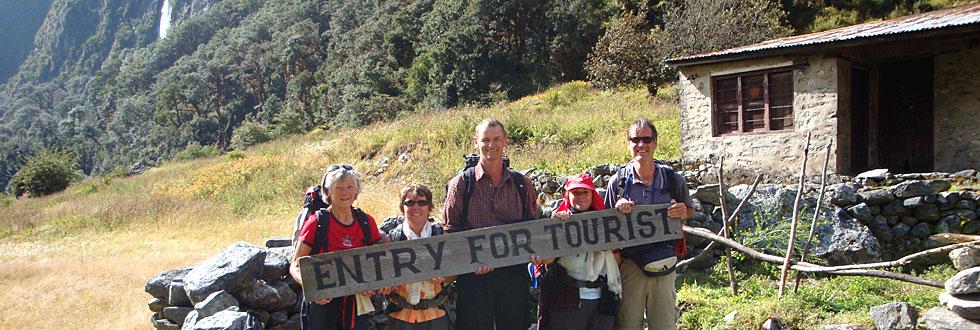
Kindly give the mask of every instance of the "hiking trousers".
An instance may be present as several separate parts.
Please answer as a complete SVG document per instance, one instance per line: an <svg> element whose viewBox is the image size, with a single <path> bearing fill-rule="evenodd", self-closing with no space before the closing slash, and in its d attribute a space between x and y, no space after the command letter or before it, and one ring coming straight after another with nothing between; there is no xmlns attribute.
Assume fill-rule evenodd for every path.
<svg viewBox="0 0 980 330"><path fill-rule="evenodd" d="M622 300L617 314L616 325L617 330L643 330L644 317L650 330L672 330L676 328L678 314L676 306L676 289L675 284L676 272L671 272L667 274L653 277L648 276L631 260L624 257L620 269L620 274L623 287Z"/></svg>
<svg viewBox="0 0 980 330"><path fill-rule="evenodd" d="M495 269L486 275L463 274L456 279L457 295L455 330L527 330L530 325L530 301L529 284L530 278L526 269L526 265L518 265Z"/></svg>

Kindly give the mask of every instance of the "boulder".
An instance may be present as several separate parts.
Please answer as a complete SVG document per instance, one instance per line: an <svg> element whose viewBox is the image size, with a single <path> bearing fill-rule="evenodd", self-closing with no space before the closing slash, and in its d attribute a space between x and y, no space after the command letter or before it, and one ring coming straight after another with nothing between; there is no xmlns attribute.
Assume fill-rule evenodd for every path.
<svg viewBox="0 0 980 330"><path fill-rule="evenodd" d="M235 295L240 303L245 306L270 312L288 308L293 305L296 299L296 295L285 282L279 281L268 282L260 280L249 284Z"/></svg>
<svg viewBox="0 0 980 330"><path fill-rule="evenodd" d="M840 183L827 186L825 192L827 199L830 203L841 207L845 207L857 204L862 201L856 191L861 187L859 184L849 183Z"/></svg>
<svg viewBox="0 0 980 330"><path fill-rule="evenodd" d="M876 328L880 330L888 329L899 330L914 330L916 326L917 313L914 307L904 302L892 302L883 305L875 306L870 309L870 313Z"/></svg>
<svg viewBox="0 0 980 330"><path fill-rule="evenodd" d="M269 248L266 251L266 255L260 277L267 281L273 281L282 279L288 272L291 258L294 250L290 245L285 247Z"/></svg>
<svg viewBox="0 0 980 330"><path fill-rule="evenodd" d="M193 330L232 330L245 329L249 322L249 314L244 312L226 311L220 311L213 315L199 319L195 324Z"/></svg>
<svg viewBox="0 0 980 330"><path fill-rule="evenodd" d="M961 232L961 220L954 215L950 215L942 218L938 221L933 229L933 232L938 234L941 233L957 233Z"/></svg>
<svg viewBox="0 0 980 330"><path fill-rule="evenodd" d="M165 318L173 322L178 325L182 325L188 314L195 309L188 307L165 307L162 313Z"/></svg>
<svg viewBox="0 0 980 330"><path fill-rule="evenodd" d="M877 189L873 190L870 190L857 193L863 201L869 205L878 205L890 203L895 200L895 195L891 191L884 189Z"/></svg>
<svg viewBox="0 0 980 330"><path fill-rule="evenodd" d="M273 327L269 328L269 330L300 330L301 314L297 313L289 317L289 319L284 323L277 325Z"/></svg>
<svg viewBox="0 0 980 330"><path fill-rule="evenodd" d="M931 234L930 226L926 222L921 222L912 227L910 231L910 235L922 239L928 238Z"/></svg>
<svg viewBox="0 0 980 330"><path fill-rule="evenodd" d="M835 206L829 206L825 216L829 223L818 225L816 229L817 240L813 249L814 255L826 260L833 265L854 264L881 261L881 249L877 239L872 234L868 228L848 216L846 212Z"/></svg>
<svg viewBox="0 0 980 330"><path fill-rule="evenodd" d="M942 307L933 307L920 317L918 323L919 328L925 330L980 330L980 325L962 317L947 309Z"/></svg>
<svg viewBox="0 0 980 330"><path fill-rule="evenodd" d="M942 179L936 179L932 180L928 180L924 182L931 188L931 194L937 194L946 191L951 188L951 184L948 180Z"/></svg>
<svg viewBox="0 0 980 330"><path fill-rule="evenodd" d="M908 209L904 207L902 201L894 201L887 204L882 208L882 214L890 216L904 216L912 214Z"/></svg>
<svg viewBox="0 0 980 330"><path fill-rule="evenodd" d="M273 326L281 324L287 322L289 316L287 310L281 310L270 314L269 320L267 323L268 326Z"/></svg>
<svg viewBox="0 0 980 330"><path fill-rule="evenodd" d="M183 278L190 270L188 267L183 269L175 269L166 271L159 273L150 279L145 285L144 290L152 296L163 301L169 301L168 294L169 296L169 284L176 278Z"/></svg>
<svg viewBox="0 0 980 330"><path fill-rule="evenodd" d="M721 205L720 201L719 184L705 184L707 185L702 185L691 191L691 197L699 200L705 202L716 205ZM725 195L726 199L726 203L731 204L735 197L730 191L726 191Z"/></svg>
<svg viewBox="0 0 980 330"><path fill-rule="evenodd" d="M165 319L159 319L153 321L154 325L154 328L158 330L179 330L180 326L169 320Z"/></svg>
<svg viewBox="0 0 980 330"><path fill-rule="evenodd" d="M205 299L195 305L195 309L198 313L198 317L201 319L206 318L219 312L227 309L230 307L239 306L239 302L230 294L224 291L218 291L210 295Z"/></svg>
<svg viewBox="0 0 980 330"><path fill-rule="evenodd" d="M775 317L772 317L768 319L762 324L761 330L782 330L783 328L782 323L780 319Z"/></svg>
<svg viewBox="0 0 980 330"><path fill-rule="evenodd" d="M976 220L972 220L965 223L964 222L961 232L965 234L976 234L980 233L980 221Z"/></svg>
<svg viewBox="0 0 980 330"><path fill-rule="evenodd" d="M820 330L868 330L868 328L861 325L841 324L837 324L839 325L824 325L820 327Z"/></svg>
<svg viewBox="0 0 980 330"><path fill-rule="evenodd" d="M273 248L288 247L292 246L292 238L280 237L275 237L266 240L265 247L268 248Z"/></svg>
<svg viewBox="0 0 980 330"><path fill-rule="evenodd" d="M921 181L905 181L891 188L892 191L896 197L904 199L905 198L928 195L933 193L933 188L925 182Z"/></svg>
<svg viewBox="0 0 980 330"><path fill-rule="evenodd" d="M152 298L148 303L147 305L150 311L154 312L155 313L161 312L165 307L169 306L163 301L158 298Z"/></svg>
<svg viewBox="0 0 980 330"><path fill-rule="evenodd" d="M980 294L955 295L957 296L950 295L948 292L941 293L939 298L940 304L946 307L951 311L964 318L974 320L980 319Z"/></svg>
<svg viewBox="0 0 980 330"><path fill-rule="evenodd" d="M940 218L940 213L937 205L930 204L923 204L918 206L913 210L912 215L917 218L922 219L928 221L934 221Z"/></svg>
<svg viewBox="0 0 980 330"><path fill-rule="evenodd" d="M266 254L265 249L243 242L236 242L217 255L195 266L184 278L184 287L191 301L195 304L202 301L212 293L224 290L234 292L248 282L253 281L261 274Z"/></svg>
<svg viewBox="0 0 980 330"><path fill-rule="evenodd" d="M188 314L183 321L182 325L181 330L191 330L193 329L195 324L198 320L199 319L199 315L198 311L194 310L188 313Z"/></svg>
<svg viewBox="0 0 980 330"><path fill-rule="evenodd" d="M871 221L873 217L870 209L867 204L863 203L858 204L848 208L847 210L849 214L859 221L863 223L867 223Z"/></svg>
<svg viewBox="0 0 980 330"><path fill-rule="evenodd" d="M973 267L959 272L945 282L945 288L948 293L955 295L967 294L980 292L980 267Z"/></svg>
<svg viewBox="0 0 980 330"><path fill-rule="evenodd" d="M926 203L925 198L921 196L917 197L908 198L903 200L902 201L902 206L906 207L907 208L913 208L917 207Z"/></svg>
<svg viewBox="0 0 980 330"><path fill-rule="evenodd" d="M875 170L870 170L859 174L854 178L859 179L870 179L883 180L889 176L890 176L890 172L886 169L873 169Z"/></svg>
<svg viewBox="0 0 980 330"><path fill-rule="evenodd" d="M892 238L895 239L901 238L905 236L910 232L911 228L907 225L903 223L899 223L891 228L890 233Z"/></svg>
<svg viewBox="0 0 980 330"><path fill-rule="evenodd" d="M941 212L940 215L944 217L947 216L955 216L959 218L963 221L968 221L976 219L977 217L975 212L971 210L959 209L956 209L944 212Z"/></svg>
<svg viewBox="0 0 980 330"><path fill-rule="evenodd" d="M980 248L967 246L955 249L948 254L954 266L958 270L963 270L980 265Z"/></svg>
<svg viewBox="0 0 980 330"><path fill-rule="evenodd" d="M189 307L193 306L184 288L184 284L182 279L176 279L172 281L169 287L169 306L182 306Z"/></svg>
<svg viewBox="0 0 980 330"><path fill-rule="evenodd" d="M959 209L975 211L977 207L976 204L970 201L966 200L961 200L954 204L955 208Z"/></svg>

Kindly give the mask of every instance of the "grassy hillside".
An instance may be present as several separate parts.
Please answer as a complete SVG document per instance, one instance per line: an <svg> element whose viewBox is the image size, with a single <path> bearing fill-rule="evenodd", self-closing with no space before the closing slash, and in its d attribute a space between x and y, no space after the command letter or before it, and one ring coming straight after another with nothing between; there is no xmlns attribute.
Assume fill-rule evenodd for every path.
<svg viewBox="0 0 980 330"><path fill-rule="evenodd" d="M156 272L193 264L240 240L261 244L267 237L288 235L304 189L317 180L329 163L350 162L365 174L364 190L356 205L381 218L397 212L397 190L406 182L419 181L430 185L439 196L446 181L461 165L461 155L472 151L472 127L483 118L495 117L505 122L513 140L509 153L516 169L536 168L553 173L573 173L595 164L628 160L623 130L639 115L654 119L661 135L657 158L678 158L678 107L671 97L648 98L644 89L603 92L589 90L583 82L573 82L516 101L487 108L464 108L408 115L397 120L360 129L293 136L218 157L170 163L130 178L91 178L71 186L68 191L42 198L0 202L0 311L0 328L77 328L79 324L112 329L149 328L148 296L143 291L144 282ZM870 323L866 308L891 299L911 301L921 308L934 303L938 291L882 280L857 278L807 281L802 295L776 302L772 268L763 268L762 275L742 276L744 292L735 298L727 294L725 276L698 275L685 277L678 295L684 309L683 324L689 328L756 328L766 317L778 314L798 328L814 328L829 321ZM735 308L741 312L733 323L723 323L721 318ZM933 278L951 275L941 268L926 275Z"/></svg>

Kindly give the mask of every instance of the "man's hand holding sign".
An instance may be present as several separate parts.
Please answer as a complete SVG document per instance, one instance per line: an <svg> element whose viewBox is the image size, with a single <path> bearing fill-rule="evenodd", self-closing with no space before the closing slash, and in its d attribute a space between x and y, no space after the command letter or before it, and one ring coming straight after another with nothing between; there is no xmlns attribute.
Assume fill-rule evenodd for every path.
<svg viewBox="0 0 980 330"><path fill-rule="evenodd" d="M668 205L632 205L630 212L625 214L616 209L576 214L563 221L543 219L440 235L436 237L397 242L304 257L299 260L305 295L308 300L325 299L385 288L395 285L472 272L479 267L496 268L527 263L530 257L551 258L585 252L613 249L655 242L680 239L682 231L680 221L668 218Z"/></svg>

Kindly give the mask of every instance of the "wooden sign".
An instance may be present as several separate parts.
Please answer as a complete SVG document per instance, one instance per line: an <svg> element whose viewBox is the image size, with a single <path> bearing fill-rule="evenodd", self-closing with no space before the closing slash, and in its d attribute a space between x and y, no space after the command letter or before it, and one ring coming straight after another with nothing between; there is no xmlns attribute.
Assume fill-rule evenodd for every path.
<svg viewBox="0 0 980 330"><path fill-rule="evenodd" d="M566 221L555 218L541 219L436 236L420 239L403 241L305 257L299 259L304 293L307 300L338 297L391 286L472 272L480 266L501 267L528 263L531 256L550 258L592 251L607 250L662 241L680 239L682 232L680 221L667 219L665 205L635 205L631 214L623 214L614 209L575 214Z"/></svg>

